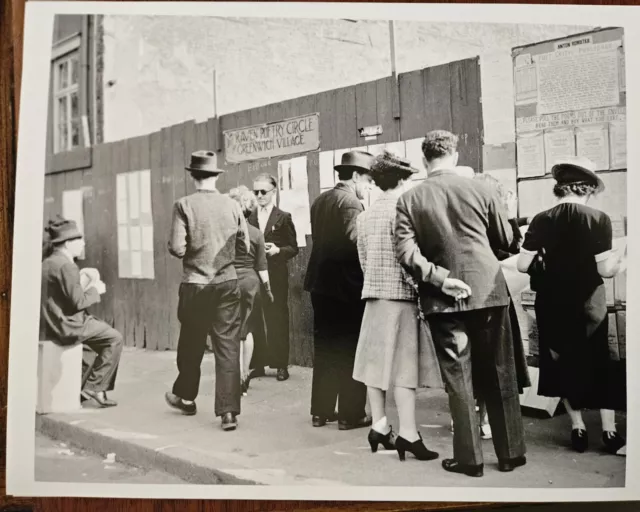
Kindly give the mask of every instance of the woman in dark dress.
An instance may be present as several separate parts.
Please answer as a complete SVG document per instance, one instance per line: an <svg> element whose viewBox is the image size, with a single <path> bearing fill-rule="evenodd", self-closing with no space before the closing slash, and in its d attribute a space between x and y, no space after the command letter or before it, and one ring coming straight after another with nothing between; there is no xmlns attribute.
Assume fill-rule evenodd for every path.
<svg viewBox="0 0 640 512"><path fill-rule="evenodd" d="M274 301L270 287L264 238L262 232L257 228L249 224L250 249L247 253L246 246L242 243L238 243L236 247L236 257L234 263L241 295L241 328L240 332L241 350L241 369L243 394L247 393L249 382L249 367L253 352L253 333L257 329L264 330L264 318L261 310L256 310L256 305L259 305L260 283L262 281L268 300ZM239 203L246 218L250 216L257 204L254 194L247 187L241 186L230 191L228 195Z"/></svg>
<svg viewBox="0 0 640 512"><path fill-rule="evenodd" d="M555 165L551 170L556 182L554 193L560 200L556 206L535 216L528 228L518 261L518 271L531 273L532 287L536 293L535 310L539 335L540 353L538 395L562 398L572 422L571 443L576 452L584 452L588 446L588 437L581 413L581 409L600 409L602 422L604 447L614 454L626 444L616 431L614 410L626 410L626 370L624 361L615 361L610 355L608 343L608 314L603 279L615 276L621 267L625 256L612 250L612 225L608 214L586 205L590 198L604 190L604 183L593 171L594 165L586 158L571 158Z"/></svg>

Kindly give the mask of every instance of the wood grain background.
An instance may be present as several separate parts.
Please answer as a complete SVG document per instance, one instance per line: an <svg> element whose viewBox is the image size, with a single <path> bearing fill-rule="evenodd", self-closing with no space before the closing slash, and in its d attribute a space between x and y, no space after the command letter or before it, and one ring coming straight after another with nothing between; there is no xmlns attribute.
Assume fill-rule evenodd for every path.
<svg viewBox="0 0 640 512"><path fill-rule="evenodd" d="M7 383L11 270L15 174L22 60L24 13L25 0L0 0L0 427L1 431L0 450L0 512L25 510L48 511L132 511L136 512L167 511L211 512L297 510L317 511L346 510L351 512L378 511L474 510L508 506L485 503L463 504L429 503L331 502L218 500L214 501L94 499L58 498L14 498L5 496L5 461L7 398ZM567 1L562 0L533 2L511 0L507 3L551 3L606 5L638 5L640 0L583 2L579 0Z"/></svg>

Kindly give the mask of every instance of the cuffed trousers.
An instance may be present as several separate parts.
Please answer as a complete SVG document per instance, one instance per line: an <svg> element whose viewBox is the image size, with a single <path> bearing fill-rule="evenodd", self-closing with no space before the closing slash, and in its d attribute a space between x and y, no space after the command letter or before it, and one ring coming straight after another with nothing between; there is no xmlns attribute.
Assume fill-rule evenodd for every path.
<svg viewBox="0 0 640 512"><path fill-rule="evenodd" d="M173 393L185 400L194 400L198 396L201 373L201 365L206 345L208 333L211 333L215 362L215 403L214 408L216 416L221 416L227 413L240 414L241 388L240 363L240 291L236 279L221 283L206 285L186 283L181 284L179 293L178 316L181 326L177 352L177 363L179 374L173 386Z"/></svg>

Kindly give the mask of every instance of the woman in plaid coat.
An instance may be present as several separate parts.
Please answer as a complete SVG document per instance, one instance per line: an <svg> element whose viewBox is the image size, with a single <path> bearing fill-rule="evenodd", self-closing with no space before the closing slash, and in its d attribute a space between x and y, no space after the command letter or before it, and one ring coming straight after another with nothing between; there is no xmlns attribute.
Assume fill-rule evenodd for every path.
<svg viewBox="0 0 640 512"><path fill-rule="evenodd" d="M418 170L411 167L409 162L385 151L372 168L371 176L383 193L375 203L357 218L358 252L364 275L363 298L366 304L355 360L353 378L367 385L373 423L368 439L373 453L381 443L387 449L396 449L402 461L407 451L413 453L419 460L433 460L439 455L425 447L417 430L415 418L415 390L419 387L443 387L434 347L426 323L420 319L417 291L410 278L400 266L396 258L394 246L394 229L397 199L407 188L408 178ZM385 393L393 385L400 423L399 435L396 439L387 420L385 410Z"/></svg>

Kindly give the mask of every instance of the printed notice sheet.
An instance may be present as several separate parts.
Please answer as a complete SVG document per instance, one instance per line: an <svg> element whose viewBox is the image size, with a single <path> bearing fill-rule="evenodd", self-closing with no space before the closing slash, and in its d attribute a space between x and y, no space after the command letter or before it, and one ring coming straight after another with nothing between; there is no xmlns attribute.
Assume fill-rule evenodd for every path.
<svg viewBox="0 0 640 512"><path fill-rule="evenodd" d="M605 43L588 45L562 49L538 56L537 61L538 101L538 114L544 114L617 105L620 100L619 94L618 49L621 41L612 41Z"/></svg>
<svg viewBox="0 0 640 512"><path fill-rule="evenodd" d="M307 163L307 157L303 156L288 160L279 162L278 169L279 181L281 185L280 194L280 202L279 207L283 210L291 214L295 226L298 246L301 247L306 247L306 235L311 235L310 206L310 202L308 190Z"/></svg>
<svg viewBox="0 0 640 512"><path fill-rule="evenodd" d="M579 127L575 128L576 136L576 151L578 156L586 157L594 163L597 170L609 170L609 146L608 127L605 123L600 125Z"/></svg>
<svg viewBox="0 0 640 512"><path fill-rule="evenodd" d="M325 151L319 153L319 180L321 189L332 188L335 184L334 157L334 151Z"/></svg>
<svg viewBox="0 0 640 512"><path fill-rule="evenodd" d="M544 136L544 145L546 168L546 172L550 174L552 166L559 160L565 157L576 155L574 127L563 128L545 131Z"/></svg>
<svg viewBox="0 0 640 512"><path fill-rule="evenodd" d="M627 167L627 132L626 121L622 121L620 122L613 122L609 124L610 163L611 169L623 169Z"/></svg>
<svg viewBox="0 0 640 512"><path fill-rule="evenodd" d="M518 176L522 178L525 177L544 176L545 172L544 140L541 132L532 132L525 134L521 134L517 141L517 166Z"/></svg>

